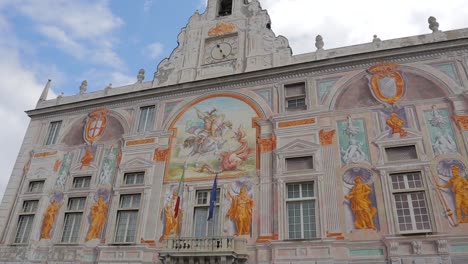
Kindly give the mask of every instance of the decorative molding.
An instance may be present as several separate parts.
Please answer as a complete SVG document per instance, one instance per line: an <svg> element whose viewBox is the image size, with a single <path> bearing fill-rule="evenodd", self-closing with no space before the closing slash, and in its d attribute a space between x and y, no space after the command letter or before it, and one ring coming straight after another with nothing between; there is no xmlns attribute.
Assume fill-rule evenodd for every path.
<svg viewBox="0 0 468 264"><path fill-rule="evenodd" d="M215 37L228 34L234 32L236 28L234 24L225 22L226 21L222 21L218 23L217 24L217 25L209 30L207 34L211 37Z"/></svg>
<svg viewBox="0 0 468 264"><path fill-rule="evenodd" d="M130 141L129 140L126 144L126 146L132 146L148 144L155 143L156 139L154 138L148 138L146 139L142 139Z"/></svg>
<svg viewBox="0 0 468 264"><path fill-rule="evenodd" d="M34 158L43 158L56 155L59 152L55 151L52 151L54 152L46 152L38 153L34 155Z"/></svg>
<svg viewBox="0 0 468 264"><path fill-rule="evenodd" d="M341 233L329 233L327 230L327 237L330 238L334 238L338 240L344 240L345 238L343 234Z"/></svg>
<svg viewBox="0 0 468 264"><path fill-rule="evenodd" d="M271 236L259 236L256 242L259 243L263 243L271 241L275 241L279 239L279 238L278 234L274 234Z"/></svg>
<svg viewBox="0 0 468 264"><path fill-rule="evenodd" d="M164 162L166 161L168 157L169 149L162 149L156 148L154 153L154 157L153 160L157 162Z"/></svg>
<svg viewBox="0 0 468 264"><path fill-rule="evenodd" d="M296 126L312 124L314 124L316 123L316 119L314 118L307 118L309 119L304 119L291 121L279 122L278 125L279 128L282 128Z"/></svg>
<svg viewBox="0 0 468 264"><path fill-rule="evenodd" d="M455 121L461 130L468 130L468 115L466 116L453 116L454 121Z"/></svg>
<svg viewBox="0 0 468 264"><path fill-rule="evenodd" d="M58 172L59 169L62 163L62 160L57 159L54 164L54 172Z"/></svg>
<svg viewBox="0 0 468 264"><path fill-rule="evenodd" d="M142 244L146 244L152 247L155 247L156 246L156 242L153 240L145 240L142 238L141 237L140 243Z"/></svg>
<svg viewBox="0 0 468 264"><path fill-rule="evenodd" d="M272 138L263 139L261 138L257 139L257 142L260 148L260 151L263 152L271 152L276 149L276 137L272 137Z"/></svg>
<svg viewBox="0 0 468 264"><path fill-rule="evenodd" d="M319 131L319 133L320 141L321 145L329 145L333 144L333 139L336 132L336 130L332 130L327 132L323 129Z"/></svg>

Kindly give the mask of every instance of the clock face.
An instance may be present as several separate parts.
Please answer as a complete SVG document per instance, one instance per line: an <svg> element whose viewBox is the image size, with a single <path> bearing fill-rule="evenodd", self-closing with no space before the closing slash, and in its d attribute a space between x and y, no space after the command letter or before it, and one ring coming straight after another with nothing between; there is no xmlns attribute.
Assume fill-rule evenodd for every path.
<svg viewBox="0 0 468 264"><path fill-rule="evenodd" d="M205 46L205 64L215 63L218 62L237 59L238 44L237 39L237 35L233 36L228 36L220 38L210 39L207 40Z"/></svg>

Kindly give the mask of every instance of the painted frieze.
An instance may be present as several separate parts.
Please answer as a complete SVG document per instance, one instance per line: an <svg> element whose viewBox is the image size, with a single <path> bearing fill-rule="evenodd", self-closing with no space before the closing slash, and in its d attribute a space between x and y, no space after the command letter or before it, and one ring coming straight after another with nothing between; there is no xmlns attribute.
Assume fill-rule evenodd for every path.
<svg viewBox="0 0 468 264"><path fill-rule="evenodd" d="M456 225L464 223L468 223L468 180L466 177L466 167L463 162L455 159L447 159L439 162L437 167L438 177L434 177L439 193L442 193L441 198L445 208L448 217L451 224Z"/></svg>
<svg viewBox="0 0 468 264"><path fill-rule="evenodd" d="M96 193L94 198L94 202L91 208L90 213L88 218L90 226L87 233L86 237L86 241L94 239L100 239L102 236L103 230L107 222L110 196L110 191L105 189L99 189Z"/></svg>
<svg viewBox="0 0 468 264"><path fill-rule="evenodd" d="M446 154L455 153L458 151L453 128L451 124L449 113L447 109L437 109L434 105L431 111L426 111L424 115L429 132L433 151L436 156Z"/></svg>
<svg viewBox="0 0 468 264"><path fill-rule="evenodd" d="M258 116L257 112L247 103L238 98L221 96L209 98L196 102L185 109L180 113L171 127L174 133L171 143L169 164L166 173L166 180L177 180L184 174L186 180L212 178L213 174L218 173L221 177L237 177L251 175L255 175L257 166L256 151L256 129L253 122Z"/></svg>
<svg viewBox="0 0 468 264"><path fill-rule="evenodd" d="M376 196L372 174L372 173L369 169L360 167L354 167L347 170L343 175L343 190L345 195L344 198L346 223L347 227L347 232L351 232L353 230L367 230L365 229L375 230L379 230L379 221L377 213L377 207Z"/></svg>
<svg viewBox="0 0 468 264"><path fill-rule="evenodd" d="M346 121L340 121L337 123L338 129L340 149L341 155L341 159L344 164L367 162L369 161L369 149L367 141L367 137L364 122L364 120L360 119L353 120L349 115Z"/></svg>
<svg viewBox="0 0 468 264"><path fill-rule="evenodd" d="M48 206L45 211L42 223L40 239L50 239L53 235L53 229L54 229L57 216L59 210L63 204L63 200L64 196L62 192L57 192L52 195L50 199L50 202Z"/></svg>

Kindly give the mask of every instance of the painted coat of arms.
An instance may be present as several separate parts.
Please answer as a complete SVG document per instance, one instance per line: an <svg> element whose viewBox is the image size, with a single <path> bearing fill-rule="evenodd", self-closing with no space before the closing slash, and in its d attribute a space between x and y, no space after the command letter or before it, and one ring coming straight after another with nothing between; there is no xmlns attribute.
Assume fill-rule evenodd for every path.
<svg viewBox="0 0 468 264"><path fill-rule="evenodd" d="M108 110L106 109L99 109L89 114L86 123L84 131L84 137L85 141L89 144L93 144L96 141L102 136L107 125L107 116Z"/></svg>
<svg viewBox="0 0 468 264"><path fill-rule="evenodd" d="M259 115L246 103L238 99L229 97L215 97L200 102L185 109L173 125L176 134L172 141L169 168L167 174L169 180L179 179L183 172L186 179L210 177L217 172L222 177L236 177L253 175L256 170L256 148L255 144L256 132L251 121Z"/></svg>
<svg viewBox="0 0 468 264"><path fill-rule="evenodd" d="M372 93L376 100L382 103L386 103L392 105L399 101L404 95L405 91L405 85L404 80L402 74L398 70L398 64L384 63L375 65L368 69L371 76L369 76L369 85Z"/></svg>

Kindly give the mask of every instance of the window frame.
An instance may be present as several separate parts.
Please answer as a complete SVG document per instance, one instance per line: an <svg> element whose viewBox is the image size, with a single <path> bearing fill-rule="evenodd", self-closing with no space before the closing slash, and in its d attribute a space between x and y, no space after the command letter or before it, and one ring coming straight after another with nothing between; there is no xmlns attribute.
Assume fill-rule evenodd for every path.
<svg viewBox="0 0 468 264"><path fill-rule="evenodd" d="M306 154L302 155L297 155L285 156L284 159L285 173L296 173L304 171L312 171L316 170L315 165L315 159L314 154ZM312 168L300 169L289 169L288 166L288 160L295 159L296 158L311 158L312 164Z"/></svg>
<svg viewBox="0 0 468 264"><path fill-rule="evenodd" d="M60 243L63 244L79 244L81 241L81 233L80 231L84 221L83 221L85 213L87 201L87 197L83 197L79 196L81 197L69 197L67 202L67 206L64 213L63 220L62 230L60 238ZM63 241L64 239L65 234L64 234L66 226L67 220L67 215L78 215L76 214L81 214L81 218L77 228L78 228L77 237L76 236L77 241L67 241ZM82 208L74 209L75 208L70 208L71 201L74 200L79 200L77 199L84 200ZM70 234L70 238L72 238L73 231L74 231L76 227L74 224L72 227L72 231Z"/></svg>
<svg viewBox="0 0 468 264"><path fill-rule="evenodd" d="M38 194L43 192L44 191L45 181L46 180L33 180L29 181L28 187L26 193L29 194ZM31 185L35 183L42 183L42 186L41 186L39 191L33 191L30 189L34 186Z"/></svg>
<svg viewBox="0 0 468 264"><path fill-rule="evenodd" d="M284 183L284 212L285 210L284 219L285 219L284 223L285 231L284 235L286 240L316 240L320 239L321 235L320 226L320 217L319 213L318 192L318 181L314 179L313 180L293 181ZM301 204L300 218L301 224L301 238L291 238L290 235L289 214L288 209L288 203L299 202L304 202L305 201L314 201L315 233L315 237L307 238L304 237L304 228L302 203ZM288 198L288 185L299 185L300 187L299 194L300 192L301 197L297 198ZM313 187L313 197L302 197L302 184L308 184L312 183Z"/></svg>
<svg viewBox="0 0 468 264"><path fill-rule="evenodd" d="M145 178L146 172L144 171L137 171L133 172L125 172L123 175L122 182L122 186L140 186L145 185ZM126 182L127 176L135 176L135 180L133 181L136 183L128 183ZM142 175L142 182L140 183L136 182L138 181L138 176L139 176Z"/></svg>
<svg viewBox="0 0 468 264"><path fill-rule="evenodd" d="M205 188L195 190L194 194L195 196L193 206L193 213L192 217L193 221L192 236L196 237L196 220L195 216L197 208L208 208L208 212L206 220L207 220L209 212L210 201L211 197L211 189ZM218 218L216 221L215 226L217 233L209 235L211 226L210 227L210 222L206 221L205 231L205 236L197 237L198 238L203 238L218 237L219 235L221 221L220 216L221 218L221 204L220 199L222 190L218 186L217 191L217 195L215 205L218 209ZM206 200L206 204L199 204L198 193L207 193Z"/></svg>
<svg viewBox="0 0 468 264"><path fill-rule="evenodd" d="M306 80L297 80L299 81L283 84L284 110L285 112L292 113L304 111L308 110L309 108L308 97L309 99L308 92L308 85ZM304 93L299 95L287 95L287 90L299 84L303 84L304 86ZM297 100L299 99L304 99L304 108L292 108L288 107L289 105L289 100Z"/></svg>
<svg viewBox="0 0 468 264"><path fill-rule="evenodd" d="M420 154L418 150L418 147L416 143L411 143L407 144L393 145L385 146L384 145L383 150L385 158L385 162L388 163L396 163L412 161L416 161L420 160ZM393 148L408 147L410 146L413 146L417 157L414 159L408 159L394 160L390 160L387 153L387 149Z"/></svg>
<svg viewBox="0 0 468 264"><path fill-rule="evenodd" d="M137 128L137 132L139 133L143 133L148 132L154 130L154 127L156 115L156 105L151 105L139 106L139 112ZM152 119L150 121L149 115L150 117L149 113L150 111L147 112L143 111L147 109L152 109L153 113L152 115ZM145 116L145 121L143 126L141 122L144 112L146 113Z"/></svg>
<svg viewBox="0 0 468 264"><path fill-rule="evenodd" d="M47 132L44 143L44 145L49 146L58 144L57 143L57 141L59 137L60 132L63 122L62 120L55 120L57 121L52 121L50 122L48 127ZM58 124L58 125L54 130L52 136L51 135L53 127L54 124Z"/></svg>
<svg viewBox="0 0 468 264"><path fill-rule="evenodd" d="M427 189L424 175L423 170L412 169L405 171L397 171L388 173L388 181L392 205L394 216L394 224L395 230L397 234L406 235L411 235L426 234L434 232L435 228L435 223L432 218L431 208L428 206L431 201L430 200L429 193ZM412 228L411 230L401 230L400 227L399 216L396 201L396 195L401 195L405 194L407 198L413 193L424 193L425 208L429 225L429 229L425 229L419 230L415 229L417 222L416 222L414 209L412 203L412 201L408 200L408 204L410 207L410 216ZM407 174L413 174L418 173L420 177L421 187L415 187L413 188L409 187L408 183ZM397 175L404 175L405 189L395 189L393 180L392 176L396 176Z"/></svg>
<svg viewBox="0 0 468 264"><path fill-rule="evenodd" d="M76 190L87 190L91 188L92 175L81 175L79 176L74 176L71 183L71 188L69 189ZM80 179L86 179L84 178L89 179L89 182L87 187L75 187L75 180ZM86 182L86 181L87 180L83 181Z"/></svg>
<svg viewBox="0 0 468 264"><path fill-rule="evenodd" d="M18 214L18 218L13 238L13 243L11 244L17 245L28 244L31 238L31 231L33 228L36 214L39 207L39 199L33 199L31 200L24 200L20 209L20 211ZM18 236L20 226L20 222L22 218L31 218L31 220L27 222L30 224L29 231L27 231L27 227L25 227L25 230L21 236L21 241L18 242L16 241ZM25 211L25 205L29 202L34 202L36 203L35 207L33 211Z"/></svg>
<svg viewBox="0 0 468 264"><path fill-rule="evenodd" d="M123 244L127 245L131 244L135 244L138 242L137 239L139 236L139 228L140 212L142 207L143 199L143 194L138 192L139 193L121 193L117 202L117 207L115 217L115 223L113 233L114 235L113 240L113 244ZM118 236L119 229L120 213L124 212L131 212L136 213L135 226L135 233L133 241L119 241L117 240ZM127 196L139 196L140 198L139 203L137 207L122 207L122 199ZM128 233L129 221L126 224L124 239L127 237ZM133 205L133 198L132 203Z"/></svg>

